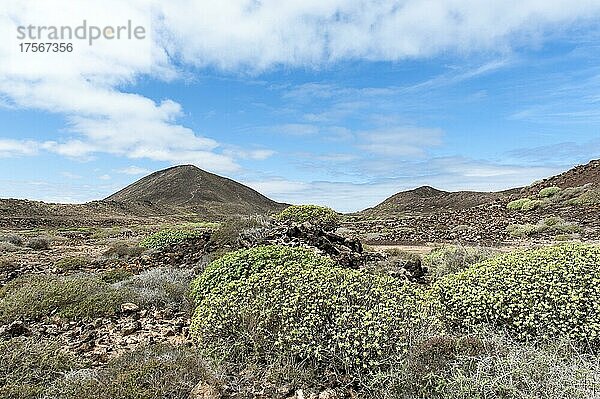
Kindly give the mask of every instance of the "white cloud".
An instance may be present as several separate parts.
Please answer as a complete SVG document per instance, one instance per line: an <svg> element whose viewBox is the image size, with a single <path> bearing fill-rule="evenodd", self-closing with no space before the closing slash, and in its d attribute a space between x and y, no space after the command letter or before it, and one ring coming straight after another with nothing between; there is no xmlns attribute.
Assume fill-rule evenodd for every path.
<svg viewBox="0 0 600 399"><path fill-rule="evenodd" d="M398 127L378 130L361 132L357 134L362 142L358 147L367 152L387 157L393 157L404 156L417 157L424 156L427 148L441 145L443 133L442 129L433 129L413 127Z"/></svg>
<svg viewBox="0 0 600 399"><path fill-rule="evenodd" d="M245 181L244 184L262 193L275 198L280 196L284 196L294 193L301 193L309 187L309 184L303 182L286 180L282 178L276 178L278 179L273 179L258 181Z"/></svg>
<svg viewBox="0 0 600 399"><path fill-rule="evenodd" d="M151 171L147 169L132 165L126 168L120 169L116 172L123 174L132 175L140 175L149 174Z"/></svg>
<svg viewBox="0 0 600 399"><path fill-rule="evenodd" d="M0 158L4 158L22 156L29 156L37 154L39 147L39 143L34 141L26 140L2 139L0 137Z"/></svg>
<svg viewBox="0 0 600 399"><path fill-rule="evenodd" d="M319 133L319 127L314 125L308 124L289 123L275 126L271 129L274 133L279 134L294 136L308 136L315 135Z"/></svg>
<svg viewBox="0 0 600 399"><path fill-rule="evenodd" d="M111 180L111 176L107 174L104 174L98 177L101 180L108 181L106 180Z"/></svg>
<svg viewBox="0 0 600 399"><path fill-rule="evenodd" d="M120 85L133 82L142 74L166 79L175 76L165 51L160 45L157 34L153 34L151 21L158 17L155 1L135 0L128 2L110 0L102 2L82 1L75 3L63 0L29 2L7 1L0 4L0 31L11 39L0 42L0 95L7 98L12 106L37 109L64 115L69 123L66 130L68 137L58 138L54 136L35 144L39 148L69 157L89 158L98 153L108 153L133 159L144 158L175 163L188 162L220 173L227 173L240 169L234 158L221 153L221 145L215 140L204 137L176 121L184 114L181 105L168 99L157 102L138 94L121 91ZM149 32L149 39L141 41L97 41L92 47L75 40L73 53L35 55L27 54L28 59L24 59L22 54L15 55L14 50L18 44L14 39L17 25L35 25L80 26L84 18L89 25L115 26L127 23L128 19L147 28Z"/></svg>
<svg viewBox="0 0 600 399"><path fill-rule="evenodd" d="M566 0L542 1L538 0L504 1L493 2L474 0L414 0L373 2L368 0L307 0L300 2L284 2L277 0L266 0L259 2L240 0L213 2L198 0L175 0L162 3L164 28L177 40L168 41L169 50L186 62L201 66L212 65L225 69L247 68L260 70L279 65L314 66L343 59L398 60L410 57L426 57L441 52L453 51L461 53L477 51L506 52L515 41L519 44L537 42L546 33L555 29L557 24L567 24L586 19L591 22L600 13L600 4L595 0L570 1Z"/></svg>
<svg viewBox="0 0 600 399"><path fill-rule="evenodd" d="M125 90L143 76L167 80L176 78L178 66L213 66L235 72L257 72L281 66L316 68L338 61L355 59L389 61L430 56L450 52L465 54L478 51L502 55L510 53L510 47L539 43L547 33L585 21L592 21L600 15L600 2L594 0L570 1L511 0L494 2L477 0L418 0L390 1L347 0L263 1L234 0L211 2L204 0L133 0L77 1L57 0L35 1L5 0L0 3L0 35L13 38L15 24L78 25L84 18L99 24L125 18L142 21L150 27L148 47L131 47L122 43L97 43L93 48L79 45L71 55L49 58L49 62L26 62L15 63L15 40L0 40L0 98L11 107L38 109L64 115L68 121L65 137L52 136L37 142L29 140L0 139L0 157L34 155L43 150L70 157L90 157L97 153L108 153L132 159L149 159L174 163L192 163L211 171L228 173L239 170L238 158L264 159L273 154L269 149L231 151L223 144L181 124L182 106L171 99L154 100ZM422 156L428 147L439 145L442 133L436 129L400 128L365 132L357 137L362 150L382 156ZM346 101L325 112L306 113L305 120L322 123L342 119L356 112L366 103L359 101ZM469 169L476 175L461 174L466 180L516 176L514 172L498 175L486 166ZM365 186L340 184L338 192L346 196L351 203L358 204ZM504 66L501 61L450 78L461 80ZM334 86L313 86L303 88L324 98L339 94ZM287 125L289 132L314 134L311 125ZM340 138L351 134L340 129ZM385 93L376 91L364 94L376 95Z"/></svg>
<svg viewBox="0 0 600 399"><path fill-rule="evenodd" d="M240 159L264 160L273 156L276 152L272 150L266 149L243 149L239 147L229 145L222 153L233 158Z"/></svg>
<svg viewBox="0 0 600 399"><path fill-rule="evenodd" d="M71 172L66 171L61 173L62 176L68 179L81 179L82 177L82 176L75 174Z"/></svg>

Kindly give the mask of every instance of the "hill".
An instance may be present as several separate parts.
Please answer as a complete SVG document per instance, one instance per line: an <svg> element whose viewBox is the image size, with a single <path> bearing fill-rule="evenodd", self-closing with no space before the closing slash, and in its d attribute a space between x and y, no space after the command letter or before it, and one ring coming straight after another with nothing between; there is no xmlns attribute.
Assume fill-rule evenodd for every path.
<svg viewBox="0 0 600 399"><path fill-rule="evenodd" d="M160 223L172 220L220 219L233 215L267 214L281 210L288 205L273 201L254 190L232 180L201 170L193 165L177 166L155 172L137 181L103 200L79 204L57 204L19 199L0 199L0 227L70 226L103 225L140 223Z"/></svg>
<svg viewBox="0 0 600 399"><path fill-rule="evenodd" d="M429 186L423 186L418 188L397 193L393 195L374 207L364 210L363 213L370 214L391 214L417 212L430 212L456 210L465 209L474 207L491 202L510 194L513 190L504 192L493 193L487 192L478 192L466 191L450 192L439 190Z"/></svg>
<svg viewBox="0 0 600 399"><path fill-rule="evenodd" d="M562 234L562 239L600 239L600 221L597 216L600 209L600 160L593 160L584 165L577 166L563 173L550 177L526 187L497 192L474 192L468 191L448 192L425 186L395 194L378 205L347 217L346 227L372 243L380 242L399 243L454 241L485 242L491 245L525 237L547 240ZM528 209L510 210L507 204L517 199L529 199L534 206ZM554 196L540 197L540 189L557 185L561 190Z"/></svg>
<svg viewBox="0 0 600 399"><path fill-rule="evenodd" d="M220 215L237 214L259 214L272 212L284 208L285 204L278 203L266 197L254 190L230 179L207 172L192 165L182 165L155 172L143 178L108 197L104 201L129 204L148 204L168 212L192 212L200 214Z"/></svg>
<svg viewBox="0 0 600 399"><path fill-rule="evenodd" d="M600 160L591 160L589 163L576 166L561 174L544 179L531 185L527 189L532 192L538 192L543 188L555 186L562 188L579 187L589 184L600 187Z"/></svg>

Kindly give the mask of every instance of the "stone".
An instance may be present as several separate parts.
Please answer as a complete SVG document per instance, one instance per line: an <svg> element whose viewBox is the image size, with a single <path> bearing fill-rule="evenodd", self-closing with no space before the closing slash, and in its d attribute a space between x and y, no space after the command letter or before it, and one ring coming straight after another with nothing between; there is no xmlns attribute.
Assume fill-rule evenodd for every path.
<svg viewBox="0 0 600 399"><path fill-rule="evenodd" d="M16 320L10 324L0 327L0 336L15 337L24 335L28 335L30 331L22 321Z"/></svg>
<svg viewBox="0 0 600 399"><path fill-rule="evenodd" d="M125 336L130 335L134 333L140 329L140 324L138 321L135 321L124 324L122 327L121 330L122 335Z"/></svg>
<svg viewBox="0 0 600 399"><path fill-rule="evenodd" d="M134 313L139 311L140 310L139 306L133 303L125 303L121 305L121 311L126 314L130 313Z"/></svg>
<svg viewBox="0 0 600 399"><path fill-rule="evenodd" d="M336 392L332 389L327 389L318 394L318 399L334 399L338 398L338 396Z"/></svg>
<svg viewBox="0 0 600 399"><path fill-rule="evenodd" d="M192 399L217 399L221 397L219 391L210 384L204 382L200 382L194 387L190 393L189 398Z"/></svg>

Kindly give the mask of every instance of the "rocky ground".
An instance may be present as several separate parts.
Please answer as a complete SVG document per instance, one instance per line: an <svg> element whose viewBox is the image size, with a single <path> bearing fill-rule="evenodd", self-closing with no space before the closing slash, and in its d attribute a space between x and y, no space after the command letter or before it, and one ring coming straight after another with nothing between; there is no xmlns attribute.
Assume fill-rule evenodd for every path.
<svg viewBox="0 0 600 399"><path fill-rule="evenodd" d="M577 224L579 230L569 238L587 240L600 240L600 205L578 206L566 206L536 209L526 212L509 212L506 207L510 199L498 199L492 203L464 209L405 213L396 215L358 214L350 215L345 219L344 226L350 232L359 236L366 242L372 244L404 244L446 242L460 241L466 243L495 246L512 245L521 240L511 235L509 231L509 225L537 224L551 217L561 218L564 222ZM533 237L525 237L530 241L542 242L552 240L561 233L549 230L539 232Z"/></svg>

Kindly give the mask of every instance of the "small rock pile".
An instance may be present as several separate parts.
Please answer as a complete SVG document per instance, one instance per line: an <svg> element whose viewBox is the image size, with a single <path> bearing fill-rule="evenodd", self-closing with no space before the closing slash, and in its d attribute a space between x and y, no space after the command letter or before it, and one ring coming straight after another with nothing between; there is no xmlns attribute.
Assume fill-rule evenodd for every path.
<svg viewBox="0 0 600 399"><path fill-rule="evenodd" d="M252 229L242 233L239 239L240 247L247 248L263 245L276 245L299 246L313 248L337 261L339 264L346 267L357 268L364 265L368 259L368 255L363 252L363 248L360 240L353 238L348 238L330 231L327 231L322 228L307 222L301 224L285 225L277 225L262 229Z"/></svg>
<svg viewBox="0 0 600 399"><path fill-rule="evenodd" d="M89 360L93 366L101 366L111 359L125 352L130 351L141 345L148 345L156 343L170 343L175 344L190 343L189 328L190 321L189 316L183 312L175 312L168 308L146 310L132 303L126 303L121 306L120 314L110 318L106 317L87 321L65 321L58 318L49 318L42 320L33 320L15 321L9 324L0 326L0 338L6 339L22 336L29 336L39 338L53 338L64 344L64 350L80 355Z"/></svg>

